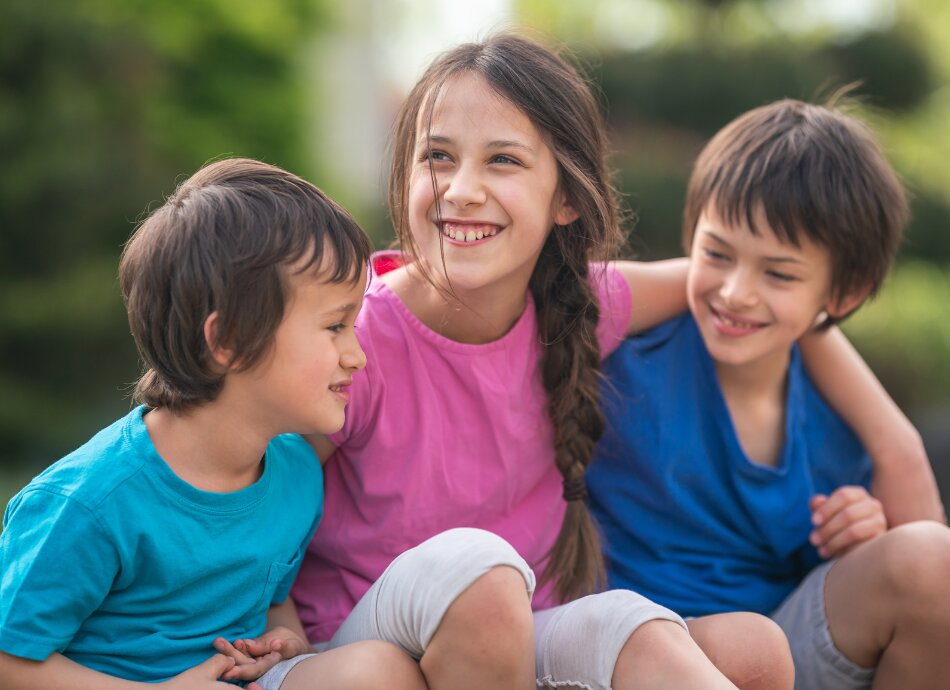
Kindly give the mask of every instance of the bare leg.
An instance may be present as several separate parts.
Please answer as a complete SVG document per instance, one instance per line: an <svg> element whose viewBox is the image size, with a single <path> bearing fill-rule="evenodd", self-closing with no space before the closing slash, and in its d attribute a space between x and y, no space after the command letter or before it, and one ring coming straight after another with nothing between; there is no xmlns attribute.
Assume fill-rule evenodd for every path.
<svg viewBox="0 0 950 690"><path fill-rule="evenodd" d="M393 644L379 641L363 641L342 646L317 655L300 663L291 670L281 685L281 690L426 690L426 685L418 663Z"/></svg>
<svg viewBox="0 0 950 690"><path fill-rule="evenodd" d="M873 688L911 690L945 688L950 674L950 602L947 590L947 579L950 574L950 528L935 522L916 522L897 527L846 554L829 571L825 584L825 605L831 634L836 646L848 659L861 666L877 666Z"/></svg>
<svg viewBox="0 0 950 690"><path fill-rule="evenodd" d="M680 690L735 690L736 686L720 673L686 631L679 624L664 620L654 620L640 626L630 637L622 649L616 663L612 679L612 689L617 690L661 690L673 688Z"/></svg>
<svg viewBox="0 0 950 690"><path fill-rule="evenodd" d="M480 577L454 601L447 611L422 657L420 665L431 690L497 689L528 690L535 686L533 619L524 578L516 569L499 565Z"/></svg>
<svg viewBox="0 0 950 690"><path fill-rule="evenodd" d="M794 667L786 638L780 627L767 617L752 613L728 613L701 617L687 621L691 636L718 669L737 686L743 690L791 690L794 685Z"/></svg>

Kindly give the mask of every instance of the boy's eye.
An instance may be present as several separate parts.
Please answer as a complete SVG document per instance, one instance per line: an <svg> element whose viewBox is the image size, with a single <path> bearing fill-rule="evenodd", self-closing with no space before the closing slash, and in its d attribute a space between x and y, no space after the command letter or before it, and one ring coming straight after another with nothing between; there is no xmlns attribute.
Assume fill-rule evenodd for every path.
<svg viewBox="0 0 950 690"><path fill-rule="evenodd" d="M794 276L776 271L767 271L767 275L772 278L781 282L792 282L798 279Z"/></svg>
<svg viewBox="0 0 950 690"><path fill-rule="evenodd" d="M714 261L727 261L729 257L725 254L714 249L704 248L704 253L706 257Z"/></svg>

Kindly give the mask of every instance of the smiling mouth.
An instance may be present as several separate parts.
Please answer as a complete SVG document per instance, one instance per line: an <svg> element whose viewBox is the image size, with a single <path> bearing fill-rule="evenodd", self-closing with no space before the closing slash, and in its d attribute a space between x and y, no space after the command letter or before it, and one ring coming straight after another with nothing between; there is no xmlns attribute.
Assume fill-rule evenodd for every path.
<svg viewBox="0 0 950 690"><path fill-rule="evenodd" d="M751 333L766 326L768 324L757 322L737 319L733 317L727 316L710 305L710 310L715 319L727 328Z"/></svg>
<svg viewBox="0 0 950 690"><path fill-rule="evenodd" d="M457 242L468 243L473 243L483 239L495 236L500 232L498 226L491 224L458 223L454 222L443 221L440 228L443 235L448 238Z"/></svg>

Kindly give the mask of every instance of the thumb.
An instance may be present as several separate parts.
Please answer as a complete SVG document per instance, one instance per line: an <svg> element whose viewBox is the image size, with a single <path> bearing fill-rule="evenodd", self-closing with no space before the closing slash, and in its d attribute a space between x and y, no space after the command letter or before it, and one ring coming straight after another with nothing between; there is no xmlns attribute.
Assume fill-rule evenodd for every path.
<svg viewBox="0 0 950 690"><path fill-rule="evenodd" d="M234 659L228 656L221 654L216 654L197 666L194 671L204 678L215 680L233 667L235 663Z"/></svg>

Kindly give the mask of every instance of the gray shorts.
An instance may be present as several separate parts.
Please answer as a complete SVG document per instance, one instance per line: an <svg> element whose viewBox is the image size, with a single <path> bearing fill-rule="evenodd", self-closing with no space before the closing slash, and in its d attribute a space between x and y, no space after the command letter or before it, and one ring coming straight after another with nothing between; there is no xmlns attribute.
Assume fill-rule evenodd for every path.
<svg viewBox="0 0 950 690"><path fill-rule="evenodd" d="M770 616L783 630L788 638L795 665L795 690L862 690L871 688L875 669L858 666L843 655L835 645L831 637L824 602L824 587L827 574L836 561L830 561L816 567Z"/></svg>
<svg viewBox="0 0 950 690"><path fill-rule="evenodd" d="M494 534L473 528L457 528L440 534L398 556L359 602L330 641L316 647L324 650L363 640L381 640L394 643L415 659L421 657L446 612L456 598L480 577L496 566L510 566L522 573L529 596L535 591L535 575L527 564L508 543ZM678 615L630 591L612 591L583 598L565 605L534 613L538 686L545 688L563 687L608 690L619 650L640 624L655 619L668 619L686 626ZM289 671L302 657L281 662L258 681L266 690L277 690Z"/></svg>

